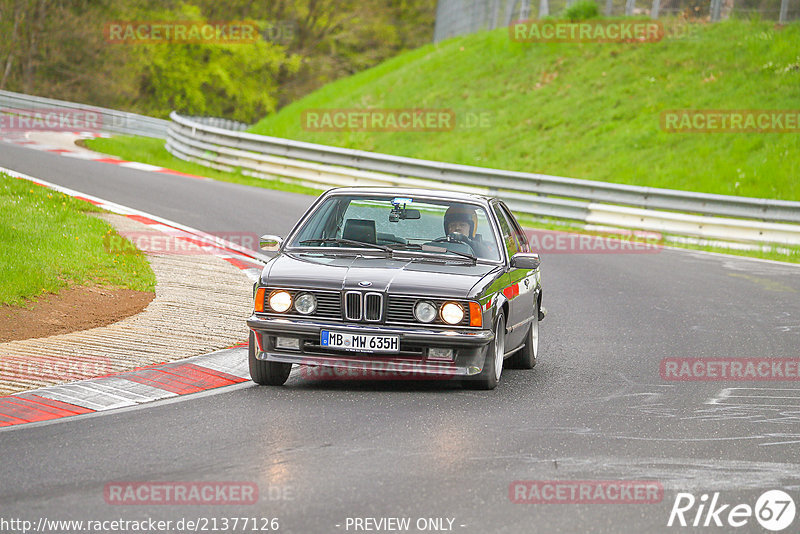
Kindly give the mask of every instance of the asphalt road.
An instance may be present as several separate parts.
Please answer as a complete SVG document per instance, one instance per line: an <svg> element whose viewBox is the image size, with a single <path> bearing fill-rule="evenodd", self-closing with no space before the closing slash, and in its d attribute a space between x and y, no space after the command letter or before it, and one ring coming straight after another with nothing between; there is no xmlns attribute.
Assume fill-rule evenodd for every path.
<svg viewBox="0 0 800 534"><path fill-rule="evenodd" d="M70 158L0 142L0 165L45 180L199 229L209 232L245 232L287 234L297 221L298 214L302 214L315 198L308 196L245 186L236 184L135 170L111 164Z"/></svg>
<svg viewBox="0 0 800 534"><path fill-rule="evenodd" d="M0 431L0 521L11 518L75 520L216 518L249 517L278 518L281 532L397 532L402 530L355 529L355 518L411 517L409 532L444 532L448 528L420 530L419 518L450 518L453 532L766 532L752 516L743 527L666 527L677 493L719 494L719 504L753 504L765 490L781 489L800 505L800 393L797 382L706 382L664 381L658 373L661 359L679 357L797 357L800 344L800 267L665 249L658 254L551 254L543 256L544 301L550 314L542 324L541 363L532 371L506 370L496 391L468 391L448 382L319 380L295 371L284 388L240 386L124 411ZM291 194L143 172L0 144L0 165L208 231L246 231L284 234L313 198ZM259 504L235 506L108 505L104 498L105 485L123 481L229 481L257 483L260 494ZM663 501L652 504L520 504L509 501L509 485L518 480L620 480L658 481L664 488ZM799 516L785 533L798 531ZM685 513L691 524L698 506Z"/></svg>

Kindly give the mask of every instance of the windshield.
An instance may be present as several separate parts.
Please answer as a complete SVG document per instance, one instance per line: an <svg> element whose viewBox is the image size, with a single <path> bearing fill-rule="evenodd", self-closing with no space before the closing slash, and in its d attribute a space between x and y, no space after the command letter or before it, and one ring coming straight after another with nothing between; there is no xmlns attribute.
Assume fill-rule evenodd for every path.
<svg viewBox="0 0 800 534"><path fill-rule="evenodd" d="M420 199L396 196L343 196L335 195L324 201L300 229L290 243L290 247L354 247L389 248L393 250L454 252L453 256L468 254L477 258L496 261L500 259L499 250L485 210L477 205L442 200Z"/></svg>

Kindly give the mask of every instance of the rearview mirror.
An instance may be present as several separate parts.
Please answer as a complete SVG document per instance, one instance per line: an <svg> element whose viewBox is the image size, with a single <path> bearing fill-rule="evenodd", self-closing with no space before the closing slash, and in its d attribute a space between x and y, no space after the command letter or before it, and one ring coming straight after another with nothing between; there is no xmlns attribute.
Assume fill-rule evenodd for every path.
<svg viewBox="0 0 800 534"><path fill-rule="evenodd" d="M272 252L278 251L283 243L283 239L281 237L273 235L262 235L260 238L260 248L265 251Z"/></svg>
<svg viewBox="0 0 800 534"><path fill-rule="evenodd" d="M538 269L541 263L540 256L536 253L516 253L511 259L510 264L512 268L525 269Z"/></svg>
<svg viewBox="0 0 800 534"><path fill-rule="evenodd" d="M413 220L421 218L420 211L416 209L406 208L401 209L393 209L389 216L389 222L397 222L400 220Z"/></svg>

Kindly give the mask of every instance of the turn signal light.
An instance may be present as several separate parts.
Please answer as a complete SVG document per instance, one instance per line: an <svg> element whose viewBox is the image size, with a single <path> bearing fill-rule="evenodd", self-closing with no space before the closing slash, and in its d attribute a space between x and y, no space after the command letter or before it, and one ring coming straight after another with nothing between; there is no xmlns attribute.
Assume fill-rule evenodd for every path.
<svg viewBox="0 0 800 534"><path fill-rule="evenodd" d="M264 313L265 294L266 288L261 287L256 291L255 302L255 312L259 312Z"/></svg>
<svg viewBox="0 0 800 534"><path fill-rule="evenodd" d="M480 304L476 302L469 302L470 322L470 327L482 327L482 312Z"/></svg>

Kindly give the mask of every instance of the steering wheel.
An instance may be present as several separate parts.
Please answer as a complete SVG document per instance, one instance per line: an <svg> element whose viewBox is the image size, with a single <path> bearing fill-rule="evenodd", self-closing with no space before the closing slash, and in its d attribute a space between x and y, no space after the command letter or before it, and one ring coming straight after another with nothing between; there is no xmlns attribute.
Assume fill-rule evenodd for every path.
<svg viewBox="0 0 800 534"><path fill-rule="evenodd" d="M448 242L459 242L467 245L472 249L472 244L467 236L463 234L457 233L449 233L446 237L438 238L432 241L435 243Z"/></svg>

